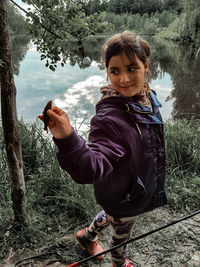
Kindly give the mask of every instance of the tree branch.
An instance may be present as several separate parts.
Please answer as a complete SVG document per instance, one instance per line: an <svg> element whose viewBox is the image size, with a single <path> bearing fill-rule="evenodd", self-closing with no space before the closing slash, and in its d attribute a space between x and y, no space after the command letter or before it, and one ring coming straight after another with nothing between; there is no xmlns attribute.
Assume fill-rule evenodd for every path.
<svg viewBox="0 0 200 267"><path fill-rule="evenodd" d="M52 23L57 24L60 28L61 26L63 30L67 31L68 30L64 27L62 26L64 25L59 25L57 22L56 18L55 18L50 14L51 15L46 15L46 16ZM34 3L30 0L28 0L28 3L33 6L38 13L44 15Z"/></svg>
<svg viewBox="0 0 200 267"><path fill-rule="evenodd" d="M58 35L54 33L48 28L43 24L40 22L39 23L43 28L56 37L62 40L64 39ZM25 13L29 16L32 17L32 15L23 8L17 4L17 3L12 0L10 0L12 3Z"/></svg>
<svg viewBox="0 0 200 267"><path fill-rule="evenodd" d="M12 0L10 0L11 2L25 13L29 15L30 15L27 11L20 6L15 2Z"/></svg>

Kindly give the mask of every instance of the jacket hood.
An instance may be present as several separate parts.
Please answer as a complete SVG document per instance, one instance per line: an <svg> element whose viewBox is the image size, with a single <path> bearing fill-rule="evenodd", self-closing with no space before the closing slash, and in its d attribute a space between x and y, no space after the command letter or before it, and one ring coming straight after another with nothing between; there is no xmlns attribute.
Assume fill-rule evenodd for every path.
<svg viewBox="0 0 200 267"><path fill-rule="evenodd" d="M97 115L101 110L104 110L112 108L125 110L130 113L135 113L134 118L135 116L134 120L139 123L156 124L162 124L162 120L161 116L159 112L159 108L162 107L162 106L157 97L155 91L151 90L150 93L150 97L152 106L152 110L149 108L136 102L133 98L117 97L110 97L99 101L96 106L96 111ZM141 114L145 115L143 117L139 116Z"/></svg>

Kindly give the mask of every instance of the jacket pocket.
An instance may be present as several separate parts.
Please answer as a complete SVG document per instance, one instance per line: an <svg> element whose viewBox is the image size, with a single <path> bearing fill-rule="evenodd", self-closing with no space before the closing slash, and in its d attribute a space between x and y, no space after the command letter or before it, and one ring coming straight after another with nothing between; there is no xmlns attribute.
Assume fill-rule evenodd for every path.
<svg viewBox="0 0 200 267"><path fill-rule="evenodd" d="M140 199L146 192L145 186L144 185L141 179L137 176L136 178L136 182L133 185L131 189L125 196L121 202L122 203L132 202L133 203Z"/></svg>

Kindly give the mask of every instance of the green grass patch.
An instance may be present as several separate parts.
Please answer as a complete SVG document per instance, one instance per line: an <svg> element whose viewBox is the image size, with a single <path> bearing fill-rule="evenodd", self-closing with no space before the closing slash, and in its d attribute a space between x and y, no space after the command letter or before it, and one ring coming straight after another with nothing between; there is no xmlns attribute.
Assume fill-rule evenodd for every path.
<svg viewBox="0 0 200 267"><path fill-rule="evenodd" d="M22 150L24 166L24 172L26 187L27 209L29 220L28 226L24 227L19 231L13 223L12 203L10 193L10 179L6 161L6 155L2 133L2 128L0 127L1 150L0 163L1 174L0 181L0 194L1 198L0 209L0 247L5 248L0 251L0 259L6 256L11 246L15 250L22 247L25 252L30 250L31 247L33 251L45 246L45 253L54 253L51 248L56 246L63 235L73 233L75 228L83 224L87 225L100 209L96 202L93 193L93 185L81 185L77 184L71 179L69 175L60 168L56 157L56 148L49 134L47 136L38 123L28 124L20 121L19 125L22 144Z"/></svg>
<svg viewBox="0 0 200 267"><path fill-rule="evenodd" d="M0 252L0 259L4 258L8 254L11 247L15 250L20 248L24 254L31 252L33 254L41 253L49 255L50 253L56 259L67 264L74 261L76 256L76 250L74 242L74 233L79 228L88 225L96 214L101 208L96 203L93 193L93 185L77 185L67 173L60 169L56 156L56 148L49 134L47 136L38 122L30 124L20 121L19 125L22 144L22 150L24 165L24 171L26 187L27 206L27 210L29 218L29 225L18 230L13 222L12 204L10 194L10 179L6 160L6 156L2 132L2 128L0 126L0 139L1 143L0 166L1 175L0 180L0 195L1 199L0 208L0 247L3 248ZM166 172L167 176L166 183L166 189L169 202L168 207L173 211L185 211L190 212L197 209L200 203L200 127L199 122L188 122L184 120L179 120L175 121L168 121L165 125L166 147L167 165ZM73 237L64 244L61 241L63 236L69 236ZM86 256L78 251L79 258Z"/></svg>
<svg viewBox="0 0 200 267"><path fill-rule="evenodd" d="M168 194L169 204L171 208L178 210L182 209L189 211L197 209L200 205L200 137L200 123L196 121L176 120L178 121L170 121L165 124L165 138L167 163L166 174L167 172L166 183L166 189Z"/></svg>

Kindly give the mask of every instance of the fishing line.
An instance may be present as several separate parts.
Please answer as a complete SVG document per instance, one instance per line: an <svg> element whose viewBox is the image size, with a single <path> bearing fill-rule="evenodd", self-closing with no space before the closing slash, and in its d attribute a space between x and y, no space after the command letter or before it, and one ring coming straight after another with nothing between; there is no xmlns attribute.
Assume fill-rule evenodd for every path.
<svg viewBox="0 0 200 267"><path fill-rule="evenodd" d="M165 225L155 229L137 237L130 239L129 240L124 242L109 249L105 250L102 252L86 258L77 262L75 262L70 265L64 266L67 267L73 267L91 260L101 255L105 254L123 246L138 240L146 237L156 232L160 231L164 229L180 222L188 219L198 214L200 214L200 210L197 211L186 216L171 222Z"/></svg>

